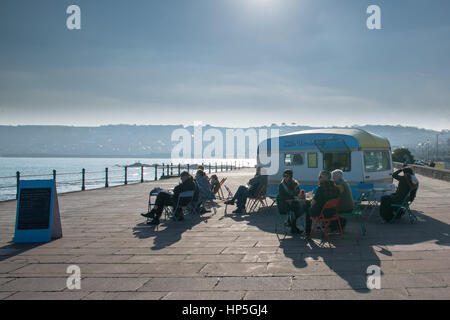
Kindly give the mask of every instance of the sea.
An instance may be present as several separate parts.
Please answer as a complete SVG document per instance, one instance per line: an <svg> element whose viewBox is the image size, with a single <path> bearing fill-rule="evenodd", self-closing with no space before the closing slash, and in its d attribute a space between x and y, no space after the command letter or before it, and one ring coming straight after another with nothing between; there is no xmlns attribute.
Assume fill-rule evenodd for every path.
<svg viewBox="0 0 450 320"><path fill-rule="evenodd" d="M108 185L111 186L123 185L125 180L125 166L137 165L134 167L128 167L127 172L127 184L139 183L141 180L141 171L140 164L144 165L144 181L150 181L155 179L155 171L154 167L148 167L158 163L158 180L162 175L162 164L172 164L177 167L178 163L186 165L204 164L208 171L208 164L212 163L212 170L214 171L216 162L220 168L220 164L234 164L252 167L256 164L256 160L248 159L182 159L182 160L138 158L20 158L0 157L0 201L15 199L17 190L17 177L16 173L20 171L20 180L36 180L53 179L53 171L56 170L56 184L58 193L63 193L81 190L82 184L82 169L85 169L85 190L101 188L105 187L106 169L108 167ZM173 173L176 174L178 169L174 166ZM196 166L192 166L191 171L194 172Z"/></svg>

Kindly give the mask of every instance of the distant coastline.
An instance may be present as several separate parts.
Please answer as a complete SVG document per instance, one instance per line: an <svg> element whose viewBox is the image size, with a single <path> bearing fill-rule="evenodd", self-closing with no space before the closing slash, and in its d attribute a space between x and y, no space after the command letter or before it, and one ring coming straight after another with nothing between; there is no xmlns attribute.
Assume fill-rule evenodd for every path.
<svg viewBox="0 0 450 320"><path fill-rule="evenodd" d="M0 158L120 158L118 159L127 158L153 159L170 159L172 154L166 154L144 155L137 155L133 154L127 155L85 155L81 154L73 155L51 154L0 154Z"/></svg>

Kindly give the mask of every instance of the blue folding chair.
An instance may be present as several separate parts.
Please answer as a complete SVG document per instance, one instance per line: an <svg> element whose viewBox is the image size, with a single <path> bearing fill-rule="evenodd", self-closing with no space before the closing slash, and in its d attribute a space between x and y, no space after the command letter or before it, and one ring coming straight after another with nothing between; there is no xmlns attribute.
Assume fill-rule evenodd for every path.
<svg viewBox="0 0 450 320"><path fill-rule="evenodd" d="M181 213L184 215L185 212L190 213L196 213L196 210L194 202L194 196L195 192L196 191L192 190L190 191L186 191L179 194L177 203L173 213L175 218L175 213L180 209L181 209Z"/></svg>

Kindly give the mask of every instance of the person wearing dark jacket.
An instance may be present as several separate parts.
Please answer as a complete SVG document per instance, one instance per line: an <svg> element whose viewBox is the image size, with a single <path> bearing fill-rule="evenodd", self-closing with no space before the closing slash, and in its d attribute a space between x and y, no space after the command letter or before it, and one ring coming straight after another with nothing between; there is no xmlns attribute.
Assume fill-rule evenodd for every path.
<svg viewBox="0 0 450 320"><path fill-rule="evenodd" d="M289 217L288 223L291 228L291 233L301 233L296 224L297 219L307 211L309 207L309 202L305 201L304 202L299 199L300 189L299 184L293 177L293 171L289 169L284 171L283 175L283 179L279 185L278 193L277 202L279 213L283 215L293 212L293 216Z"/></svg>
<svg viewBox="0 0 450 320"><path fill-rule="evenodd" d="M311 221L310 217L318 217L321 212L323 207L328 200L339 198L340 194L339 190L331 179L331 172L324 170L322 170L319 175L319 185L313 199L311 203L311 208L307 214L306 221L306 232L309 236L311 229ZM331 229L335 229L337 224L331 224ZM328 218L327 212L325 212L325 218ZM341 224L344 223L345 225L345 220L341 220Z"/></svg>
<svg viewBox="0 0 450 320"><path fill-rule="evenodd" d="M386 223L392 220L394 215L391 204L401 204L405 199L409 192L411 192L408 200L412 202L415 198L419 183L412 170L410 167L405 167L393 173L392 177L398 181L398 186L396 192L390 195L382 196L380 200L380 215ZM403 176L399 174L403 172ZM397 216L400 217L401 215Z"/></svg>
<svg viewBox="0 0 450 320"><path fill-rule="evenodd" d="M261 175L261 168L257 166L255 177L249 180L248 186L239 186L235 194L232 199L225 201L225 204L234 205L235 201L237 202L237 209L232 213L237 213L239 214L244 212L246 203L248 197L253 198L257 196L265 185L267 185L267 175Z"/></svg>
<svg viewBox="0 0 450 320"><path fill-rule="evenodd" d="M193 178L187 171L183 171L180 176L182 182L173 189L173 193L163 190L159 192L156 199L154 208L148 213L141 215L147 218L152 218L151 224L158 225L164 206L172 206L174 210L175 210L178 203L178 199L180 194L187 191L194 191L194 198L193 196L194 203L198 198L198 188ZM177 212L175 212L175 217L178 221L183 220L183 214L181 208L178 208ZM180 206L187 205L187 203L183 203L180 200Z"/></svg>

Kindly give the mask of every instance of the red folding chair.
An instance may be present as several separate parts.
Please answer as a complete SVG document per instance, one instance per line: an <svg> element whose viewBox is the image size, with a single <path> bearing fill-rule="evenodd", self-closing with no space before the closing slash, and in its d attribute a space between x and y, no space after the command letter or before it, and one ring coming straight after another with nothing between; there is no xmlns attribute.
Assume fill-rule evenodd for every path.
<svg viewBox="0 0 450 320"><path fill-rule="evenodd" d="M330 223L333 221L338 221L339 231L342 238L343 232L342 227L340 221L338 211L339 204L340 202L340 198L335 198L337 199L332 199L327 201L323 207L319 216L317 217L310 217L313 223L314 223L309 236L310 240L315 231L316 231L319 224L323 225L322 226L322 230L326 237L329 243L330 242L329 232L328 234ZM325 216L325 210L328 213L334 211L334 213L331 217L327 218Z"/></svg>

